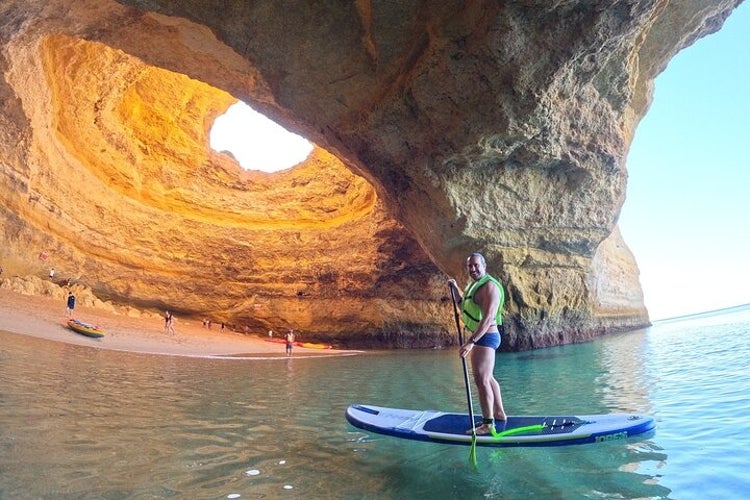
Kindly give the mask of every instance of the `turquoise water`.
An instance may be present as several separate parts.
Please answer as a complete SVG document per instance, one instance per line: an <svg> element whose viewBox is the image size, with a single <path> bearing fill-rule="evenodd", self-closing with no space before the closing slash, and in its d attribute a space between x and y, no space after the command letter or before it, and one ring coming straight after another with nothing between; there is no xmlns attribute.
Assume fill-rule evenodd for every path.
<svg viewBox="0 0 750 500"><path fill-rule="evenodd" d="M548 448L478 449L479 470L470 468L467 447L412 442L365 433L345 423L344 409L353 402L422 409L464 410L465 404L463 377L456 351L401 352L318 359L201 359L130 354L69 345L0 332L0 498L111 499L181 498L597 498L745 498L750 490L750 439L748 421L750 417L750 309L656 323L651 329L612 336L589 343L499 356L496 373L502 384L507 411L512 414L635 412L653 414L658 421L655 434L646 438L601 444Z"/></svg>

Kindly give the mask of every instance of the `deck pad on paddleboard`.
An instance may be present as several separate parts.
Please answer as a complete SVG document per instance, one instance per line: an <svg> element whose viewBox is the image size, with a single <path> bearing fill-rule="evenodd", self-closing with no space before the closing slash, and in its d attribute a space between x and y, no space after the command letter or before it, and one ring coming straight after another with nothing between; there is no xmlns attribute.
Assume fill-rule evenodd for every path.
<svg viewBox="0 0 750 500"><path fill-rule="evenodd" d="M602 442L623 439L652 431L655 426L654 418L646 415L628 414L604 414L599 415L543 416L512 416L505 422L496 422L496 429L500 436L477 436L477 446L505 447L510 446L555 446ZM471 445L472 435L465 432L471 428L469 415L431 410L409 410L357 404L349 407L346 412L346 418L354 426L368 431L406 439L453 444ZM476 426L481 422L481 416L475 416Z"/></svg>

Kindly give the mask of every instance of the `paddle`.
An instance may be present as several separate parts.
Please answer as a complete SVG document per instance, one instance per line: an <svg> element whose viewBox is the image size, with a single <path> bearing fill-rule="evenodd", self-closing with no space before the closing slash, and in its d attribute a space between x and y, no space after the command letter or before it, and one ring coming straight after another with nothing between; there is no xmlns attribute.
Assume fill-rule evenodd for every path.
<svg viewBox="0 0 750 500"><path fill-rule="evenodd" d="M472 438L469 457L470 462L476 469L478 466L476 452L477 436L474 421L474 415L471 391L467 365L465 357L461 357L467 398L469 415L472 434ZM459 317L457 301L453 287L449 285L453 306L454 315L457 331L459 346L463 345L463 337Z"/></svg>

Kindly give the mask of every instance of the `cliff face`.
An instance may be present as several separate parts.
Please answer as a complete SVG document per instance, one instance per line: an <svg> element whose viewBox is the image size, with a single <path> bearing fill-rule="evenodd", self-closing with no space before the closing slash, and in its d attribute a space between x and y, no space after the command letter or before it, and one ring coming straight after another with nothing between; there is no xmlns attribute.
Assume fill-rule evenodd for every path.
<svg viewBox="0 0 750 500"><path fill-rule="evenodd" d="M426 346L452 343L455 333L445 274L464 279L463 260L472 251L484 252L491 272L507 284L508 349L523 349L579 340L648 323L635 262L615 227L626 185L625 157L635 127L649 106L652 80L678 50L720 27L738 0L598 2L447 2L224 2L219 10L211 2L151 0L6 0L0 7L1 66L4 78L0 83L0 226L3 230L0 257L6 268L33 274L55 264L59 276L89 286L101 298L247 326L254 331L294 327L315 338L360 345ZM209 150L208 132L214 119L238 98L318 145L307 161L275 175L243 170L228 156Z"/></svg>

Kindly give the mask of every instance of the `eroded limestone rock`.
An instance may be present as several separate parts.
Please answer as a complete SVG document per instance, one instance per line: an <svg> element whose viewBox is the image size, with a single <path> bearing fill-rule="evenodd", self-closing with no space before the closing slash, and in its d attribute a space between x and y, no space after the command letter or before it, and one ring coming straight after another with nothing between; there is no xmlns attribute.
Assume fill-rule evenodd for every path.
<svg viewBox="0 0 750 500"><path fill-rule="evenodd" d="M677 51L720 26L738 0L570 2L306 2L223 2L220 10L212 2L151 0L6 0L0 7L3 80L0 84L0 223L4 237L0 257L21 273L42 273L47 264L34 259L44 249L61 272L90 287L101 299L246 325L256 332L293 326L311 338L357 345L378 344L405 346L447 345L456 339L445 274L464 279L463 262L469 251L483 251L491 271L507 284L508 349L524 349L574 341L647 324L636 264L615 226L626 188L625 156L636 125L648 108L653 79ZM230 157L209 150L207 133L214 119L238 98L318 144L310 159L278 175L242 170Z"/></svg>

